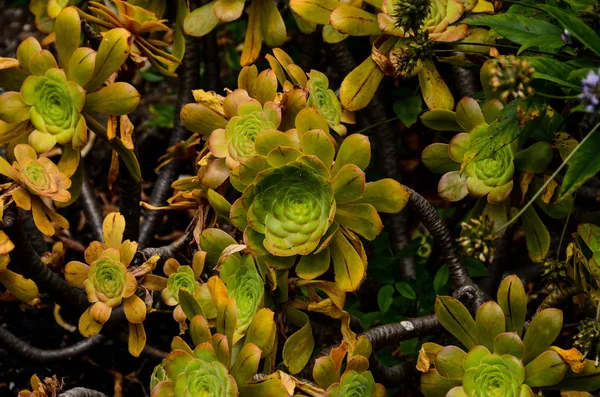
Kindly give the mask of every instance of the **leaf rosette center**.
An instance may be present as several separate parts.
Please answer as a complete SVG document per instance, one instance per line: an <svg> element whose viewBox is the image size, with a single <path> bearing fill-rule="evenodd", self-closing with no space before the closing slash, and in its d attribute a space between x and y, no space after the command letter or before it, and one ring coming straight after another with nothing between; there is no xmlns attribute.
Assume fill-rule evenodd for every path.
<svg viewBox="0 0 600 397"><path fill-rule="evenodd" d="M290 163L281 167L269 169L260 174L254 186L249 193L246 198L251 200L248 216L249 225L258 232L265 235L264 246L272 254L280 256L291 256L297 254L306 255L314 250L332 222L335 212L335 203L333 190L329 182L323 177L317 174L310 168L300 163Z"/></svg>

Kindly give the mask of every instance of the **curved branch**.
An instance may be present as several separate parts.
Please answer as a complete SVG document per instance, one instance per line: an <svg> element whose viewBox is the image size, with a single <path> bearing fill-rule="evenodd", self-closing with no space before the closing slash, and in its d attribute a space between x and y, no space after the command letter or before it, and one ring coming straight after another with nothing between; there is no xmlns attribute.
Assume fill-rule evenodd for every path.
<svg viewBox="0 0 600 397"><path fill-rule="evenodd" d="M422 317L374 327L360 334L369 338L374 349L388 344L395 343L417 337L433 334L439 330L441 326L435 314L431 314Z"/></svg>
<svg viewBox="0 0 600 397"><path fill-rule="evenodd" d="M84 339L69 346L57 349L40 349L30 345L13 334L5 328L0 326L0 343L4 349L13 353L27 360L38 362L48 362L67 359L77 357L86 353L105 342L108 339L102 335L98 335Z"/></svg>
<svg viewBox="0 0 600 397"><path fill-rule="evenodd" d="M23 223L23 229L25 233L32 245L37 254L40 256L44 255L48 251L48 247L44 239L44 235L38 229L33 220L31 213L26 211L20 208L19 210L20 217Z"/></svg>
<svg viewBox="0 0 600 397"><path fill-rule="evenodd" d="M94 237L98 241L103 241L102 227L103 221L103 215L95 193L93 188L91 185L84 167L84 174L80 197L80 201L82 206L88 223Z"/></svg>
<svg viewBox="0 0 600 397"><path fill-rule="evenodd" d="M50 294L54 300L62 306L71 307L75 306L82 307L87 307L88 303L86 295L79 290L69 284L57 274L52 271L43 263L38 255L33 248L29 240L25 234L15 208L10 208L5 211L3 224L4 230L14 245L14 249L10 252L11 261L19 266L20 273L25 277L34 281L41 291Z"/></svg>
<svg viewBox="0 0 600 397"><path fill-rule="evenodd" d="M62 393L57 396L60 397L108 397L107 395L101 392L94 390L81 387L77 387Z"/></svg>
<svg viewBox="0 0 600 397"><path fill-rule="evenodd" d="M155 247L149 247L139 251L135 255L130 268L137 268L144 262L154 255L159 255L161 262L167 259L174 257L192 241L193 237L192 229L188 228L182 236L168 245L154 248Z"/></svg>
<svg viewBox="0 0 600 397"><path fill-rule="evenodd" d="M406 385L408 379L415 379L416 371L414 362L406 361L396 365L389 367L380 362L376 355L372 354L369 360L370 364L370 369L376 382L380 383L387 387L396 387Z"/></svg>
<svg viewBox="0 0 600 397"><path fill-rule="evenodd" d="M175 109L174 126L169 142L169 146L173 146L188 137L190 133L182 124L180 117L181 108L188 103L195 102L191 91L198 86L199 70L199 65L200 57L198 53L197 41L193 37L186 36L186 49L180 70L179 85L179 90ZM171 190L171 184L179 175L182 164L180 160L173 160L162 169L159 176L154 185L150 199L150 204L156 206L161 206L165 204ZM138 240L140 248L145 247L152 239L163 216L162 211L147 211L143 222L140 229L140 235Z"/></svg>
<svg viewBox="0 0 600 397"><path fill-rule="evenodd" d="M580 288L575 286L570 286L572 287L558 288L554 289L550 294L546 296L537 309L532 319L543 310L551 308L558 308L562 306L570 300L574 296L583 291Z"/></svg>
<svg viewBox="0 0 600 397"><path fill-rule="evenodd" d="M439 245L449 267L454 284L457 289L466 286L474 284L469 276L458 251L454 240L444 221L438 214L433 206L423 197L412 189L405 187L409 191L410 195L408 206L418 215L426 229L430 232L437 244Z"/></svg>

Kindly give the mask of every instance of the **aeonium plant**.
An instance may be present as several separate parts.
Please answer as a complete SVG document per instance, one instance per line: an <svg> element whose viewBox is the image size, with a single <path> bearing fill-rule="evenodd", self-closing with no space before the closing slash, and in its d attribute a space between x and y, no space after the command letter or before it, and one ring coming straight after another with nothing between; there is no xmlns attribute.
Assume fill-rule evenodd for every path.
<svg viewBox="0 0 600 397"><path fill-rule="evenodd" d="M290 6L293 11L310 23L324 25L323 38L325 42L334 43L341 41L349 36L376 36L372 46L372 54L344 78L340 90L340 99L344 108L351 111L360 110L368 105L385 75L393 75L401 78L418 76L424 100L430 109L453 109L454 99L448 87L441 77L434 63L435 57L430 49L434 42L455 42L466 38L470 34L467 25L458 22L466 11L494 13L494 6L488 1L439 0L427 1L414 0L398 1L384 0L373 5L379 10L372 12L363 8L361 3L349 3L337 0L328 0L322 4L309 0L290 0ZM400 59L410 60L410 65L404 64Z"/></svg>
<svg viewBox="0 0 600 397"><path fill-rule="evenodd" d="M133 259L139 243L128 240L123 241L123 235L125 228L125 218L119 213L111 213L104 220L102 229L104 242L92 241L85 251L85 259L88 264L77 261L70 261L65 267L65 278L72 285L84 288L91 306L81 315L79 322L79 332L86 337L93 336L100 332L103 326L109 319L113 310L122 305L129 325L129 351L133 355L138 357L145 345L145 331L142 323L145 319L147 310L146 303L135 294L138 288L138 282L136 277L142 277L153 271L153 266L142 266L129 272L128 267Z"/></svg>
<svg viewBox="0 0 600 397"><path fill-rule="evenodd" d="M217 300L216 334L209 324L199 308L186 304L184 309L190 321L189 334L195 346L194 350L179 337L173 338L172 351L163 362L153 372L151 381L152 397L174 396L179 397L202 395L218 397L244 395L259 395L264 393L281 396L291 396L281 379L270 379L253 381L253 376L258 372L261 359L269 358L275 351L276 326L273 312L265 308L259 310L252 318L246 337L238 342L234 342L234 331L236 327L238 310L235 300L229 298L224 291L218 292L223 286L216 277L209 282Z"/></svg>
<svg viewBox="0 0 600 397"><path fill-rule="evenodd" d="M30 146L26 144L18 144L14 149L14 156L16 160L11 166L5 159L0 157L0 173L14 181L0 185L2 193L2 207L13 201L18 207L28 211L32 211L33 219L36 226L41 232L48 236L54 235L55 229L52 222L63 228L69 228L69 222L52 208L52 203L66 203L71 199L71 195L67 189L71 186L71 179L63 171L73 174L67 170L62 170L47 157L38 157L36 151Z"/></svg>
<svg viewBox="0 0 600 397"><path fill-rule="evenodd" d="M0 137L0 143L5 144L26 136L30 145L39 153L47 152L57 144L67 145L80 150L87 141L87 123L85 118L97 113L120 116L130 113L139 103L139 92L128 83L120 82L105 84L111 75L119 69L128 56L130 33L122 28L106 31L97 52L89 48L79 47L81 32L80 19L75 7L67 7L57 16L55 25L58 60L47 50L43 50L39 42L31 37L22 42L17 49L17 59L7 68L0 70L0 84L9 91L0 96L0 120L11 126Z"/></svg>
<svg viewBox="0 0 600 397"><path fill-rule="evenodd" d="M337 285L345 291L355 291L364 279L366 270L366 257L357 234L372 241L384 228L377 212L399 212L408 201L408 192L391 178L366 184L364 170L370 162L370 145L367 137L357 134L346 137L337 151L329 132L328 124L314 108L307 108L297 113L296 128L286 134L279 131L265 131L256 136L257 155L243 162L242 166L232 171L230 179L233 186L244 194L231 206L230 219L237 228L244 231L244 241L249 250L259 256L287 257L291 266L294 256L301 256L296 271L301 278L312 279L323 274L333 262Z"/></svg>
<svg viewBox="0 0 600 397"><path fill-rule="evenodd" d="M82 18L93 24L97 25L102 32L117 28L126 29L131 35L129 57L137 64L141 66L148 60L159 72L168 76L177 76L174 72L181 62L177 57L160 48L168 47L169 43L158 39L157 33L162 32L165 37L170 33L170 28L166 25L167 19L161 19L153 12L139 5L151 6L151 4L133 4L120 0L111 0L103 4L92 0L86 9L96 15L88 14L80 9L78 11ZM184 44L178 42L173 47L173 52L184 53ZM183 10L177 11L183 13Z"/></svg>
<svg viewBox="0 0 600 397"><path fill-rule="evenodd" d="M504 279L498 290L497 302L490 301L480 306L474 320L463 304L451 297L437 297L435 311L441 325L466 347L466 351L456 346L443 346L433 343L425 343L421 351L421 358L425 365L418 368L425 373L421 376L421 391L428 397L493 397L497 396L516 397L534 396L534 390L551 388L561 390L593 390L596 382L592 380L586 382L582 374L586 369L589 376L589 364L576 349L564 350L552 345L562 329L562 311L555 309L545 309L536 315L523 335L527 309L527 298L521 280L513 275ZM573 380L578 379L579 385ZM565 388L567 382L570 388Z"/></svg>
<svg viewBox="0 0 600 397"><path fill-rule="evenodd" d="M385 388L380 384L376 383L371 372L368 370L370 357L372 353L372 347L370 341L364 336L356 337L352 332L352 337L346 336L339 346L332 348L328 356L317 358L313 370L313 378L318 385L325 390L324 397L341 397L345 396L362 397L383 397L387 395ZM343 374L341 370L346 357L346 364Z"/></svg>
<svg viewBox="0 0 600 397"><path fill-rule="evenodd" d="M486 196L488 201L493 204L499 204L505 201L513 189L515 170L532 169L529 159L539 160L535 166L537 172L543 172L552 158L552 150L549 145L542 143L534 144L526 151L519 151L518 141L514 141L496 151L489 157L474 161L470 161L464 157L468 151L474 148L477 141L486 138L486 135L491 133L490 125L498 118L504 106L497 100L488 101L482 108L473 98L463 98L458 104L455 112L439 111L433 110L425 113L422 118L425 125L437 130L450 127L461 132L453 137L449 144L435 143L424 149L422 156L423 163L434 172L443 174L438 186L439 195L449 201L458 201L469 195L476 197ZM446 124L437 124L435 121L448 115L450 122Z"/></svg>

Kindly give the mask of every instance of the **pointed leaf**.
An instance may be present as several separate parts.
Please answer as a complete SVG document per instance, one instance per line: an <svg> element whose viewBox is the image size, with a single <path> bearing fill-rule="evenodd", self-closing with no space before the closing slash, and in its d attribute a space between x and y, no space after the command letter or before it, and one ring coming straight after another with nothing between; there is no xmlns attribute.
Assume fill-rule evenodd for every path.
<svg viewBox="0 0 600 397"><path fill-rule="evenodd" d="M460 341L466 347L470 349L478 345L477 340L477 330L475 322L464 305L454 298L445 296L438 296L435 303L435 313L443 327Z"/></svg>

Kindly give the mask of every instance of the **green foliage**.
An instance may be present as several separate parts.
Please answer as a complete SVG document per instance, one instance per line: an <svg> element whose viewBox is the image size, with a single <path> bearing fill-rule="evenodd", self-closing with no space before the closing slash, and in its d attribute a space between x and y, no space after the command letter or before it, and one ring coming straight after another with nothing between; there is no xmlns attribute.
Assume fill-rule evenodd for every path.
<svg viewBox="0 0 600 397"><path fill-rule="evenodd" d="M577 385L568 380L578 377L587 366L580 353L574 349L566 351L552 345L562 327L562 312L555 309L545 309L538 313L531 322L522 340L521 335L526 313L526 295L520 280L515 276L508 276L501 284L498 291L498 303L491 301L484 304L478 309L475 320L461 303L450 297L438 297L435 310L441 324L469 350L465 351L455 346L442 346L431 343L424 344L422 353L435 368L427 368L421 379L421 391L427 396L445 396L449 397L464 396L534 396L532 388L552 388L564 382L569 383L573 390L589 390L594 381L582 381Z"/></svg>

